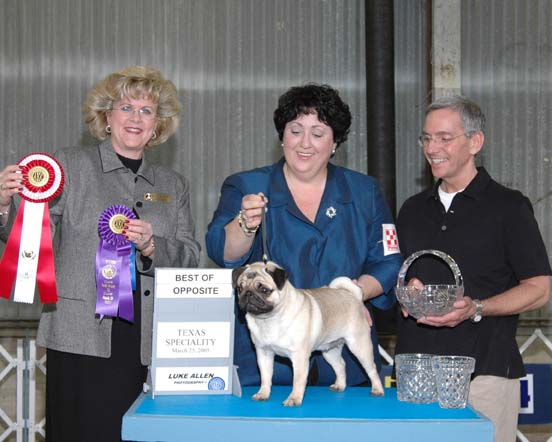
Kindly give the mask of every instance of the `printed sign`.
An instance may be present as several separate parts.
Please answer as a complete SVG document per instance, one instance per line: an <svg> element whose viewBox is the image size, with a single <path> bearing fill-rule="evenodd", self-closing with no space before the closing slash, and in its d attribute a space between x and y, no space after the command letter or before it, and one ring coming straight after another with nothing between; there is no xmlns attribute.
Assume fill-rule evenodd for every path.
<svg viewBox="0 0 552 442"><path fill-rule="evenodd" d="M157 268L155 276L155 289L151 379L152 395L161 394L239 394L239 382L233 364L234 324L234 293L231 276L232 270L226 269L193 269Z"/></svg>
<svg viewBox="0 0 552 442"><path fill-rule="evenodd" d="M159 390L180 392L187 392L194 391L198 392L213 391L224 391L227 386L225 379L229 379L229 371L228 367L179 367L175 368L167 367L159 367L157 371L157 387Z"/></svg>
<svg viewBox="0 0 552 442"><path fill-rule="evenodd" d="M233 297L234 291L231 282L231 270L225 269L175 269L171 272L164 272L156 273L156 298L167 298L180 299L187 298L191 299L206 298L224 298Z"/></svg>
<svg viewBox="0 0 552 442"><path fill-rule="evenodd" d="M228 343L230 342L230 322L159 322L157 329L157 357L162 358L229 358L229 353Z"/></svg>

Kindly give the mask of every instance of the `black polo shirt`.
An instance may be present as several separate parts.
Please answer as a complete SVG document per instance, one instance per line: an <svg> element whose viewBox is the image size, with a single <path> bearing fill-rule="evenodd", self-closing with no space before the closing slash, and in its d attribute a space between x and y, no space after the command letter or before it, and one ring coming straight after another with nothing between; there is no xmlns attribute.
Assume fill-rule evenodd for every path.
<svg viewBox="0 0 552 442"><path fill-rule="evenodd" d="M549 275L551 270L546 250L529 200L518 191L506 188L493 180L484 168L478 168L478 173L465 190L454 197L448 212L443 208L438 195L439 181L431 188L408 199L399 212L397 225L400 249L405 257L424 249L436 249L448 253L458 264L464 280L465 295L482 300L503 292L517 285L519 280L541 275ZM422 353L472 356L476 358L475 375L492 375L509 378L523 377L525 373L521 356L515 339L518 315L495 317L484 317L480 323L465 321L454 328L419 325L410 317L405 319L399 314L396 353ZM448 265L434 255L423 255L411 265L406 281L415 276L426 284L453 283L454 279Z"/></svg>

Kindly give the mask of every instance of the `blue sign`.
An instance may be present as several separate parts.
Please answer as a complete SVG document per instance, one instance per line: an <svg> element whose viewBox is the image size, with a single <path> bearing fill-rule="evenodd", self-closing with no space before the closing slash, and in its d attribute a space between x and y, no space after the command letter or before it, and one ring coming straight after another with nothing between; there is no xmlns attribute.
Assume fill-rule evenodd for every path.
<svg viewBox="0 0 552 442"><path fill-rule="evenodd" d="M518 424L545 424L552 423L552 364L525 364L527 376L521 379L520 385L521 391L521 407Z"/></svg>

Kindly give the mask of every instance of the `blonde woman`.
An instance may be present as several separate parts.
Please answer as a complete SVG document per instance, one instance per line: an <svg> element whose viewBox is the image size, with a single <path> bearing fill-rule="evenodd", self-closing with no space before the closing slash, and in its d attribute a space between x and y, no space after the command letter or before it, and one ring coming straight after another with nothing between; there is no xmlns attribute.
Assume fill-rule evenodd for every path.
<svg viewBox="0 0 552 442"><path fill-rule="evenodd" d="M62 149L54 155L63 167L65 174L65 186L60 196L50 203L50 216L56 227L54 246L58 295L58 303L46 304L40 320L37 343L47 348L47 363L46 440L52 442L121 441L121 418L141 391L151 357L151 341L153 298L153 277L155 267L196 267L199 261L200 247L194 239L194 225L190 209L190 193L188 181L169 168L149 162L146 154L149 147L162 143L175 133L178 124L180 107L176 87L156 69L145 66L135 66L110 74L90 91L84 104L84 120L92 134L101 141L97 146ZM105 315L101 321L97 309L97 294L95 264L96 251L99 243L98 220L104 210L114 205L122 205L132 210L137 219L128 221L123 234L135 247L136 287L133 294L133 321ZM19 202L17 192L21 182L18 165L11 165L0 171L0 238L6 242Z"/></svg>

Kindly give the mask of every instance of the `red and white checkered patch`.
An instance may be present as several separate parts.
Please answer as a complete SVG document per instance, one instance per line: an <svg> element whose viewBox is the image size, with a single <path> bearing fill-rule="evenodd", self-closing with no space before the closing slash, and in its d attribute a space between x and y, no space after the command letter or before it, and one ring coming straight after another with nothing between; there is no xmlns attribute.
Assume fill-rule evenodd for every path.
<svg viewBox="0 0 552 442"><path fill-rule="evenodd" d="M396 229L394 224L382 224L383 241L384 257L391 254L400 253L399 245L398 240Z"/></svg>

